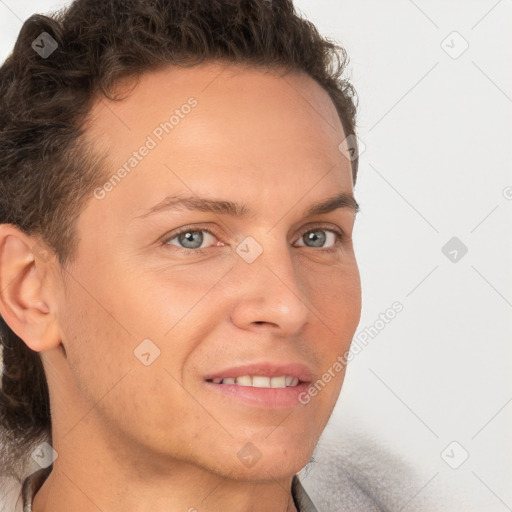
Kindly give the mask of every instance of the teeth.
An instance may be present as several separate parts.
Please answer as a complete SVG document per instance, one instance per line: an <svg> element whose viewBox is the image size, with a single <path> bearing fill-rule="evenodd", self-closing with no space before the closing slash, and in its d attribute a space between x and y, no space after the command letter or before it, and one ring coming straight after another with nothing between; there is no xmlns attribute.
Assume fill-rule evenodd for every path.
<svg viewBox="0 0 512 512"><path fill-rule="evenodd" d="M249 376L242 376L236 378L236 384L243 386L252 386L252 378Z"/></svg>
<svg viewBox="0 0 512 512"><path fill-rule="evenodd" d="M252 386L255 387L266 388L270 387L270 379L269 377L261 376L254 376L252 379Z"/></svg>
<svg viewBox="0 0 512 512"><path fill-rule="evenodd" d="M272 377L270 380L270 387L275 388L285 388L286 386L286 377L284 376L280 376L278 377Z"/></svg>
<svg viewBox="0 0 512 512"><path fill-rule="evenodd" d="M298 385L299 381L298 377L286 376L277 376L273 377L261 376L252 376L246 375L234 378L226 378L222 379L220 378L212 379L212 382L218 384L235 384L241 386L265 388L284 388Z"/></svg>

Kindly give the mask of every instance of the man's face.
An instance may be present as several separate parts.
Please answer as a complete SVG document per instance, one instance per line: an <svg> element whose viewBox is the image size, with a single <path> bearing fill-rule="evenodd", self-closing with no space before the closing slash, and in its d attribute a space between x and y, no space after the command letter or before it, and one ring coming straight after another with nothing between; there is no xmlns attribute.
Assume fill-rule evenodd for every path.
<svg viewBox="0 0 512 512"><path fill-rule="evenodd" d="M306 216L311 206L353 189L350 163L337 148L345 137L334 107L326 92L309 77L293 74L283 76L258 70L210 65L182 69L168 69L143 75L133 93L122 103L96 102L86 134L109 153L111 184L96 190L80 217L77 227L78 257L67 269L58 298L58 325L72 378L65 386L61 382L50 392L69 405L81 400L95 411L77 424L61 443L90 439L92 426L126 457L126 448L141 453L140 464L163 467L180 460L232 478L265 479L293 474L307 463L336 403L345 373L339 370L305 406L297 400L298 391L306 389L308 383L281 389L265 389L207 381L214 375L301 376L301 380L316 382L348 349L360 317L361 300L359 275L351 239L355 214L349 206ZM227 213L170 208L150 209L170 195L242 203L248 212L244 217ZM256 378L253 383L268 386L270 382ZM227 371L248 364L253 368Z"/></svg>

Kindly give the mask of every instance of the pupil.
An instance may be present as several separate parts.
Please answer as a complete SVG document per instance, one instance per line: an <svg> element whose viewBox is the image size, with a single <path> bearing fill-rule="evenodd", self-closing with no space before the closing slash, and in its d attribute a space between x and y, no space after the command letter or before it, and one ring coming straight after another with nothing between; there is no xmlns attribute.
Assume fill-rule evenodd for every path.
<svg viewBox="0 0 512 512"><path fill-rule="evenodd" d="M310 232L307 238L311 241L315 243L314 247L322 247L325 242L325 235L323 231L320 230L316 231ZM321 233L321 236L318 236L318 233Z"/></svg>
<svg viewBox="0 0 512 512"><path fill-rule="evenodd" d="M183 233L180 237L181 238L180 243L181 243L187 248L197 248L202 245L203 239L202 232L185 232L187 233ZM196 241L196 245L194 245L194 238L196 238L195 243ZM190 243L192 244L192 246L186 245Z"/></svg>

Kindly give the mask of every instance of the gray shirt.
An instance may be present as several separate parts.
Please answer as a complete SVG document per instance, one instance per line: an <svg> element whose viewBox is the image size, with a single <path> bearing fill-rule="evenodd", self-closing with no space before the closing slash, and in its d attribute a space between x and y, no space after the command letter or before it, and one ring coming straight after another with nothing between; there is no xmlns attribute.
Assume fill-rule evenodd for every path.
<svg viewBox="0 0 512 512"><path fill-rule="evenodd" d="M23 512L32 512L32 503L34 495L37 493L52 470L53 464L48 467L41 469L31 474L24 480L22 488ZM298 512L318 512L302 485L297 475L294 475L292 482L292 496Z"/></svg>

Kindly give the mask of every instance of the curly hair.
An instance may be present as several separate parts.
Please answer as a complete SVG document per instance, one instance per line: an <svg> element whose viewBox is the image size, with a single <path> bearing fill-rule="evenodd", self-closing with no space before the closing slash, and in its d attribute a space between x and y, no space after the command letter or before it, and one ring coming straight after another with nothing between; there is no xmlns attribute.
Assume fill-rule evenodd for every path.
<svg viewBox="0 0 512 512"><path fill-rule="evenodd" d="M347 137L355 132L356 102L355 90L344 74L348 61L346 51L333 41L322 37L314 24L297 13L291 0L75 0L70 6L46 15L35 14L24 22L12 52L0 68L0 223L11 223L28 235L36 235L55 252L62 267L74 259L77 242L74 231L77 220L93 189L105 179L106 162L91 146L86 137L85 122L94 102L103 97L122 102L114 87L125 79L136 80L140 74L167 66L189 66L212 62L243 64L263 68L306 73L325 89L333 102ZM28 450L43 440L51 441L51 420L48 385L39 353L29 349L0 316L0 337L3 350L3 372L0 393L0 438L2 442L0 476L12 476L21 481ZM33 46L43 36L54 52L44 56ZM352 162L353 181L355 185L358 163L357 155Z"/></svg>

